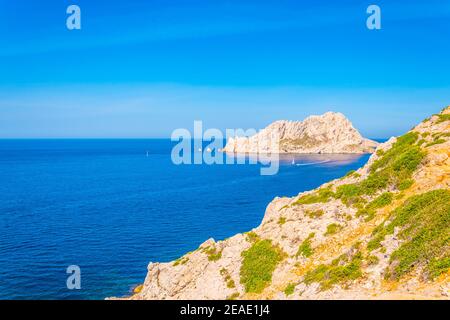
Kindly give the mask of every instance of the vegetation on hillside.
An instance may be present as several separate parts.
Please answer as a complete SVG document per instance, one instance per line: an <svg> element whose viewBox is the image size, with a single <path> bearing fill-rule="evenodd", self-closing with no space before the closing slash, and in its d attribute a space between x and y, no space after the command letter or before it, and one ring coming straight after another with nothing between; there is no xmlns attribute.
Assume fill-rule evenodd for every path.
<svg viewBox="0 0 450 320"><path fill-rule="evenodd" d="M319 203L326 202L333 198L339 199L345 204L349 206L353 206L359 209L363 208L366 201L365 197L375 195L391 186L399 190L404 190L408 188L413 184L412 175L422 161L426 154L416 143L418 139L418 133L414 132L410 132L398 138L389 150L378 152L379 158L374 162L370 168L370 172L366 179L356 183L340 185L334 193L330 187L322 188L313 193L302 196L292 205Z"/></svg>
<svg viewBox="0 0 450 320"><path fill-rule="evenodd" d="M324 203L330 200L330 198L334 196L334 194L329 187L327 188L322 188L313 193L300 197L297 201L292 204L295 205L308 204L317 203Z"/></svg>
<svg viewBox="0 0 450 320"><path fill-rule="evenodd" d="M446 272L450 266L450 190L439 189L410 197L400 206L393 211L387 221L374 230L372 240L368 243L367 248L371 251L380 247L382 242L386 236L392 234L399 229L398 236L402 241L400 247L391 254L390 261L390 265L386 273L386 278L391 279L398 279L409 271L414 267L420 265L424 267L429 278L433 278L444 272Z"/></svg>
<svg viewBox="0 0 450 320"><path fill-rule="evenodd" d="M214 246L210 247L207 247L203 249L203 252L208 256L208 260L211 261L215 261L219 260L222 256L222 251L218 251L216 247Z"/></svg>
<svg viewBox="0 0 450 320"><path fill-rule="evenodd" d="M186 264L189 260L189 258L187 257L182 257L178 258L178 259L174 261L173 266L182 265Z"/></svg>
<svg viewBox="0 0 450 320"><path fill-rule="evenodd" d="M246 232L245 234L246 236L246 240L251 243L253 243L259 240L260 239L258 235L255 232L251 231L250 232Z"/></svg>
<svg viewBox="0 0 450 320"><path fill-rule="evenodd" d="M319 210L308 210L305 212L305 216L306 215L312 219L317 218L323 215L324 213L325 212L321 209L317 209Z"/></svg>
<svg viewBox="0 0 450 320"><path fill-rule="evenodd" d="M261 293L264 288L271 283L272 274L279 262L283 260L286 255L279 247L272 244L271 240L257 240L248 250L242 252L243 259L240 274L240 281L244 286L246 292Z"/></svg>
<svg viewBox="0 0 450 320"><path fill-rule="evenodd" d="M336 234L338 232L344 227L340 225L335 223L334 223L327 225L327 229L325 233L324 234L325 236L330 235Z"/></svg>
<svg viewBox="0 0 450 320"><path fill-rule="evenodd" d="M311 240L315 235L314 233L310 233L308 237L301 243L297 252L296 256L300 256L301 255L305 257L306 258L310 257L313 253L313 250L311 246Z"/></svg>
<svg viewBox="0 0 450 320"><path fill-rule="evenodd" d="M350 258L348 254L344 254L332 261L332 263L328 265L322 264L315 269L306 273L304 277L304 281L306 284L310 284L314 282L320 283L321 290L325 290L329 289L336 284L342 284L358 278L362 275L361 267L362 261L362 255L359 251Z"/></svg>
<svg viewBox="0 0 450 320"><path fill-rule="evenodd" d="M389 192L385 192L370 202L357 212L357 216L365 216L367 221L371 220L375 215L375 210L384 207L388 205L392 202L393 198L393 194Z"/></svg>
<svg viewBox="0 0 450 320"><path fill-rule="evenodd" d="M288 296L294 293L295 285L296 284L290 283L292 284L288 284L284 290L285 295Z"/></svg>
<svg viewBox="0 0 450 320"><path fill-rule="evenodd" d="M446 121L450 121L450 115L449 113L447 114L438 114L439 119L438 119L437 123L445 122Z"/></svg>

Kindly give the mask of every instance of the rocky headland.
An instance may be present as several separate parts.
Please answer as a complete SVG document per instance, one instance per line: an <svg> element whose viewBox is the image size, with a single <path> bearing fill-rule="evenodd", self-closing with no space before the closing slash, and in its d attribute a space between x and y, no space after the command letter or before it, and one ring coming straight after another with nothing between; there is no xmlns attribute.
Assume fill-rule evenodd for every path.
<svg viewBox="0 0 450 320"><path fill-rule="evenodd" d="M328 112L322 115L315 115L307 117L304 121L288 121L282 120L274 122L254 135L249 137L230 137L223 151L230 153L328 153L369 153L373 152L378 143L374 141L364 138L353 126L351 122L341 113L332 112Z"/></svg>
<svg viewBox="0 0 450 320"><path fill-rule="evenodd" d="M314 190L304 192L293 198L276 198L268 205L262 223L252 230L221 241L207 240L197 249L169 263L150 263L145 281L129 299L450 299L450 107L446 107L441 113L431 116L404 135L380 144L365 166L340 178L324 184ZM303 124L274 123L271 127L284 128L286 137L290 137L288 128L314 128ZM351 143L364 141L355 130ZM343 119L340 115L327 114L321 118L336 117ZM326 139L333 140L332 129ZM351 125L344 121L347 133ZM303 122L317 121L313 117ZM335 152L338 149L319 149ZM343 131L336 127L338 135Z"/></svg>

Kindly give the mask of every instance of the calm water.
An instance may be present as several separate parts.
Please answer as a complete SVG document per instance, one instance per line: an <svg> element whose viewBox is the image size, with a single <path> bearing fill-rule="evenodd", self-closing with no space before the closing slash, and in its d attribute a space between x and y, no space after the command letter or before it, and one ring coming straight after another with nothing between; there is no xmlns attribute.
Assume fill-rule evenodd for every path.
<svg viewBox="0 0 450 320"><path fill-rule="evenodd" d="M173 143L168 140L0 140L0 299L102 299L108 296L120 296L129 294L131 288L144 280L149 261L170 261L195 248L208 238L223 239L239 232L247 231L260 223L266 206L275 196L293 196L363 165L368 160L368 155L352 156L296 156L296 165L292 165L292 155L281 161L279 174L272 176L260 176L259 165L173 165L169 156ZM81 290L67 290L66 285L66 267L73 264L81 267Z"/></svg>

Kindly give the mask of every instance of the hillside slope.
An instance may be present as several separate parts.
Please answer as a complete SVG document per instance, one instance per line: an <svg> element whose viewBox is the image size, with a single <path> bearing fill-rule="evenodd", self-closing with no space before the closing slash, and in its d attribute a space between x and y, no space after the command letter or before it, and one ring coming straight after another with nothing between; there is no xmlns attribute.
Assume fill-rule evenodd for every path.
<svg viewBox="0 0 450 320"><path fill-rule="evenodd" d="M145 282L130 299L425 299L450 299L450 107L446 107L440 114L432 116L401 137L393 138L380 145L364 167L343 177L292 198L275 198L268 206L262 223L250 232L236 235L223 241L208 240L197 249L170 263L150 263Z"/></svg>

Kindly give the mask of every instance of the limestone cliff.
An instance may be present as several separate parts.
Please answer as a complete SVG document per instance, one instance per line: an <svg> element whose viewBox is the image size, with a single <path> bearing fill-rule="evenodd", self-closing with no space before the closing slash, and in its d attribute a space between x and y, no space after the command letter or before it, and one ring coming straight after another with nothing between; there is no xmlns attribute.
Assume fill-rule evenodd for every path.
<svg viewBox="0 0 450 320"><path fill-rule="evenodd" d="M319 116L311 116L302 121L276 121L256 134L250 137L231 137L223 150L229 153L336 153L369 153L373 151L378 144L374 141L363 138L359 132L355 129L350 121L342 113L328 112Z"/></svg>
<svg viewBox="0 0 450 320"><path fill-rule="evenodd" d="M142 286L130 299L419 299L449 299L450 281L450 106L440 113L424 121L405 135L380 144L365 166L340 178L292 198L275 198L268 206L262 223L250 232L216 242L211 238L195 250L170 263L150 263L147 276Z"/></svg>

